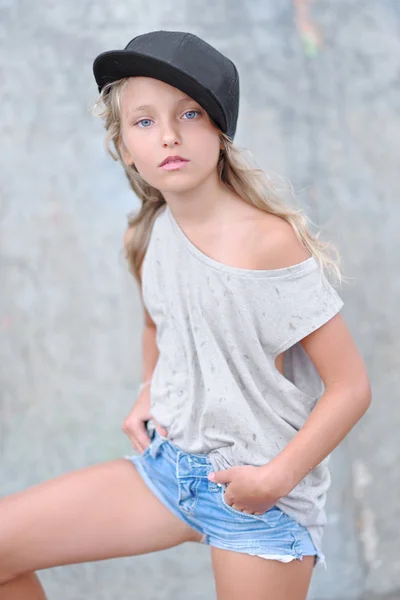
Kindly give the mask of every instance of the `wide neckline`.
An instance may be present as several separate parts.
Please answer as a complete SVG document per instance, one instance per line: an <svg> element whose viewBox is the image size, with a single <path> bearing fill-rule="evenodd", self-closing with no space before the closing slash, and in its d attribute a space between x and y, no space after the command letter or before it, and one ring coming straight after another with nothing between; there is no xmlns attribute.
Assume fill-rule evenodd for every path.
<svg viewBox="0 0 400 600"><path fill-rule="evenodd" d="M209 266L220 271L234 275L243 277L266 278L271 278L286 277L316 268L318 264L312 256L299 263L290 266L277 269L268 270L250 269L237 267L225 264L212 258L199 249L188 237L182 229L174 217L168 203L165 208L169 221L171 223L173 230L180 239L187 250L198 259Z"/></svg>

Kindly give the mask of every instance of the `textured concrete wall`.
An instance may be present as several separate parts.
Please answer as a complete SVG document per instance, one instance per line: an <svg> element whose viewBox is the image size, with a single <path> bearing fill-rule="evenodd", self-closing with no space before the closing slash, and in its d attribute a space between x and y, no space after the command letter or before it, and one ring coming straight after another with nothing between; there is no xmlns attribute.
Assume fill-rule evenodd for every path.
<svg viewBox="0 0 400 600"><path fill-rule="evenodd" d="M241 77L242 99L237 142L253 151L261 167L291 179L311 217L339 243L349 281L342 291L346 305L343 313L365 358L373 382L374 402L369 412L332 457L333 483L329 500L330 514L325 540L329 569L316 573L309 598L324 600L347 600L400 595L400 502L399 447L395 437L400 425L399 389L400 323L396 303L399 299L399 184L397 163L400 135L399 75L400 71L400 6L397 0L323 0L313 3L312 14L323 41L319 51L304 51L290 1L254 0L176 0L77 2L2 0L0 4L2 107L0 116L1 170L0 223L0 448L1 452L0 493L5 494L72 469L127 453L129 446L119 427L132 402L141 370L139 337L142 321L138 296L120 255L126 213L136 205L120 169L105 154L102 147L103 129L87 110L97 94L91 72L92 59L102 50L122 46L135 35L152 29L191 30L217 46L237 63ZM151 556L60 568L41 573L50 597L64 600L86 598L214 598L208 549L189 545Z"/></svg>

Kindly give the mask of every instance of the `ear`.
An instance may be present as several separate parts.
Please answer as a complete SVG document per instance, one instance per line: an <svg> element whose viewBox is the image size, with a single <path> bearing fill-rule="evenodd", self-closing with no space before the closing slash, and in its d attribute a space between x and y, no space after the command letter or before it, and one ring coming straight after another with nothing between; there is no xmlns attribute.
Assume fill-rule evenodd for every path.
<svg viewBox="0 0 400 600"><path fill-rule="evenodd" d="M123 141L122 137L121 135L118 139L118 147L122 160L126 166L133 166L133 160Z"/></svg>

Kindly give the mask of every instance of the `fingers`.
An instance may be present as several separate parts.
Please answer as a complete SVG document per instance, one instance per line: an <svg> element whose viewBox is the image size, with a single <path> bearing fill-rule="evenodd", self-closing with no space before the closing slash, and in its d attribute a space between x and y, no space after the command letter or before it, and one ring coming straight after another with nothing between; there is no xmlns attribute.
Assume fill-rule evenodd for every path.
<svg viewBox="0 0 400 600"><path fill-rule="evenodd" d="M208 479L216 483L225 484L229 484L232 480L233 475L234 477L234 467L233 469L232 467L225 470L212 472L208 474Z"/></svg>
<svg viewBox="0 0 400 600"><path fill-rule="evenodd" d="M153 422L154 422L155 426L156 429L159 434L165 437L168 435L168 432L166 428L161 426L160 425L153 416L152 418Z"/></svg>
<svg viewBox="0 0 400 600"><path fill-rule="evenodd" d="M146 421L151 418L153 421L156 429L159 434L165 437L168 435L168 430L160 425L151 415L147 414L145 420L142 414L140 418L131 413L125 420L122 426L122 431L127 435L133 446L138 452L143 453L147 448L150 442L150 438L147 432L146 425Z"/></svg>
<svg viewBox="0 0 400 600"><path fill-rule="evenodd" d="M122 431L127 435L133 446L138 452L143 453L147 448L150 442L144 422L140 420L136 419L129 418L124 421L122 427Z"/></svg>
<svg viewBox="0 0 400 600"><path fill-rule="evenodd" d="M229 505L230 506L236 510L245 514L254 515L258 515L263 513L255 512L251 512L253 511L243 509L234 504L230 504L227 502Z"/></svg>

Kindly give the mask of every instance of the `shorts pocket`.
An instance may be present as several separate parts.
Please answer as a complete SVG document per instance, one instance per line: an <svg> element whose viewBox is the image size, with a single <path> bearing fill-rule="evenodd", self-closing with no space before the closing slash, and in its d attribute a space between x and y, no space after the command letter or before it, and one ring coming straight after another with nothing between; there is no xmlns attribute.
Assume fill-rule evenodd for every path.
<svg viewBox="0 0 400 600"><path fill-rule="evenodd" d="M265 523L271 527L275 527L282 518L284 514L280 509L275 506L265 512L261 514L252 514L243 512L234 508L227 503L224 496L225 492L224 488L222 488L219 494L219 498L222 506L225 510L233 515L242 519L261 521Z"/></svg>

